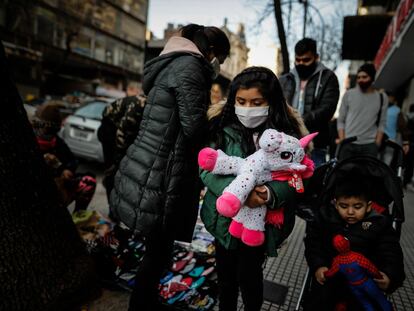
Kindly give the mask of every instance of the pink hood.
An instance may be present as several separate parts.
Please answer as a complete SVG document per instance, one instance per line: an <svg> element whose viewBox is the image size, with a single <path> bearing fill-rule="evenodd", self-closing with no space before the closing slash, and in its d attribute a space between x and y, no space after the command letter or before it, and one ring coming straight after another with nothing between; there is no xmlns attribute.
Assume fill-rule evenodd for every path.
<svg viewBox="0 0 414 311"><path fill-rule="evenodd" d="M161 55L167 54L173 52L187 52L195 54L203 55L192 41L182 37L174 36L173 35L167 42L164 48L160 54Z"/></svg>

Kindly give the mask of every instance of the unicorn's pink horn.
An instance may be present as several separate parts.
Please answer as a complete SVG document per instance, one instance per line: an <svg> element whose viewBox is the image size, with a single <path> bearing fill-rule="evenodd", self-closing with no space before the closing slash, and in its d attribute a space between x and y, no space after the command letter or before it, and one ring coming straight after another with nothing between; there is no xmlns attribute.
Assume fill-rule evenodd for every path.
<svg viewBox="0 0 414 311"><path fill-rule="evenodd" d="M318 132L314 132L314 133L309 134L300 139L299 141L302 148L305 148L316 135L318 135Z"/></svg>

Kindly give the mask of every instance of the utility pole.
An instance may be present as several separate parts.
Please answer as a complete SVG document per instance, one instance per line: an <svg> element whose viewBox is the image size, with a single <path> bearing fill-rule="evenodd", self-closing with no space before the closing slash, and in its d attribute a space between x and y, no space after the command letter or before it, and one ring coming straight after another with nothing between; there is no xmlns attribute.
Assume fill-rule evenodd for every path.
<svg viewBox="0 0 414 311"><path fill-rule="evenodd" d="M307 22L308 6L308 0L299 0L299 3L303 3L304 7L304 14L303 31L303 38L307 37L306 36L306 26Z"/></svg>
<svg viewBox="0 0 414 311"><path fill-rule="evenodd" d="M278 35L281 47L282 58L283 64L283 73L285 73L289 72L289 55L287 47L286 38L286 36L283 23L281 5L281 1L279 0L273 0L275 17L278 33Z"/></svg>

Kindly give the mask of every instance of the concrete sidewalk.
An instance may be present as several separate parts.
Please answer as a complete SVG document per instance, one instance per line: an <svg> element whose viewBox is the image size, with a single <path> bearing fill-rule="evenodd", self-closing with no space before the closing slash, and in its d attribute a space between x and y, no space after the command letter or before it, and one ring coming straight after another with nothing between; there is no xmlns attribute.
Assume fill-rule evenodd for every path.
<svg viewBox="0 0 414 311"><path fill-rule="evenodd" d="M296 306L307 267L304 257L304 249L303 240L305 229L305 222L298 218L294 230L286 244L282 248L278 258L269 259L266 265L265 272L265 279L288 286L289 290L286 299L285 304L281 306L270 304L265 302L261 310L264 311L294 310ZM405 271L407 276L403 287L397 290L390 298L394 305L395 311L405 310L409 311L414 310L414 211L410 211L414 203L414 192L406 192L404 200L406 220L402 227L401 242L404 254ZM243 310L242 305L239 310Z"/></svg>
<svg viewBox="0 0 414 311"><path fill-rule="evenodd" d="M294 230L286 243L282 247L279 253L279 257L268 259L264 272L265 279L288 287L288 291L284 305L277 305L265 301L261 311L294 310L296 306L307 267L304 257L304 249L303 240L305 229L305 222L297 217L297 221ZM414 310L414 210L410 211L414 203L414 192L406 192L404 200L406 220L402 228L401 243L404 253L405 269L407 277L402 288L395 292L391 297L395 310ZM114 292L105 290L101 298L94 302L90 306L90 310L99 311L122 311L127 310L129 295L127 292ZM98 176L98 186L96 195L91 206L93 209L97 209L104 213L107 213L107 206L105 192L100 182L100 176ZM240 299L239 310L243 310L243 306ZM218 311L217 304L213 310Z"/></svg>

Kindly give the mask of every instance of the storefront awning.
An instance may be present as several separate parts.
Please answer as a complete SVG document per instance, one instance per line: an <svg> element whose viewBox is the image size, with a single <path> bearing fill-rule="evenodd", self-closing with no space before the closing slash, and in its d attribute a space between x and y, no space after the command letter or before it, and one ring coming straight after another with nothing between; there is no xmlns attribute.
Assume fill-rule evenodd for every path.
<svg viewBox="0 0 414 311"><path fill-rule="evenodd" d="M369 61L373 60L383 39L389 23L392 17L388 15L360 15L356 16L346 16L344 19L343 38L342 49L342 58L352 60L364 60Z"/></svg>
<svg viewBox="0 0 414 311"><path fill-rule="evenodd" d="M395 17L386 34L375 59L375 63L377 70L376 86L391 91L393 91L405 83L409 79L414 76L414 1L403 1L399 8ZM405 15L399 14L404 3L408 3L404 13Z"/></svg>

